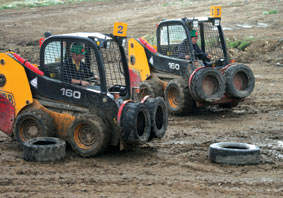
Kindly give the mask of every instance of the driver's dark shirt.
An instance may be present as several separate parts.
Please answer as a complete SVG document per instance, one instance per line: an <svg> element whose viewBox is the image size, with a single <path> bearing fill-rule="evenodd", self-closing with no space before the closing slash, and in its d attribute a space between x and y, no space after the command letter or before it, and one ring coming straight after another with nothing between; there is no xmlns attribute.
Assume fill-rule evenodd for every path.
<svg viewBox="0 0 283 198"><path fill-rule="evenodd" d="M187 55L192 56L190 55L189 44L188 39L186 39L179 45L178 49L177 54L178 52L178 58L185 59L186 54ZM201 60L206 60L208 55L209 54L204 53L199 47L197 44L193 44L193 53L195 54L196 58L197 58Z"/></svg>
<svg viewBox="0 0 283 198"><path fill-rule="evenodd" d="M62 69L61 76L63 81L70 83L72 79L82 80L86 80L89 78L94 76L94 74L95 73L91 72L90 67L86 65L86 64L81 61L79 70L76 69L76 65L73 62L72 57L69 57L69 58L65 60Z"/></svg>

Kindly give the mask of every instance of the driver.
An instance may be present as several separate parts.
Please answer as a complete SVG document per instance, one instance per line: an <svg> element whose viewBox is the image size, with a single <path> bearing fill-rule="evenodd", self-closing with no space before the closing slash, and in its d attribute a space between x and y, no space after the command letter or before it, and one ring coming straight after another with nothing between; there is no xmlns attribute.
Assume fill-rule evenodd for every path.
<svg viewBox="0 0 283 198"><path fill-rule="evenodd" d="M83 45L83 44L78 43L74 43L71 48L70 53L71 51L71 56L65 60L62 69L62 79L63 81L79 85L88 86L91 84L86 80L92 77L94 77L94 79L98 79L97 75L96 75L92 72L91 71L89 66L84 62L85 58L86 51Z"/></svg>
<svg viewBox="0 0 283 198"><path fill-rule="evenodd" d="M194 52L195 56L200 60L204 60L203 61L207 60L211 61L209 60L213 57L212 56L205 53L201 50L197 44L198 38L198 32L197 34L196 30L192 30L190 33L191 38ZM189 54L189 42L187 38L180 44L180 46L178 48L178 58L185 59L189 59L191 58Z"/></svg>

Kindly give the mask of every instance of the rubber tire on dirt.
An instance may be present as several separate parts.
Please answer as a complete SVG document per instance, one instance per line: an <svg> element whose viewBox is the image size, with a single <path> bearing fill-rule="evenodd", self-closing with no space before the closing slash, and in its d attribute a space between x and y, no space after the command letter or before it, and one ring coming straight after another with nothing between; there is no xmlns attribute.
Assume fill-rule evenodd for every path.
<svg viewBox="0 0 283 198"><path fill-rule="evenodd" d="M224 73L224 75L226 82L226 92L234 97L239 98L244 98L250 95L252 92L254 88L255 84L255 78L253 73L251 69L247 66L243 64L236 64L238 65L233 65L229 67L228 68ZM235 80L239 80L237 84L240 84L241 88L237 88L235 85Z"/></svg>
<svg viewBox="0 0 283 198"><path fill-rule="evenodd" d="M260 159L260 148L254 145L242 143L225 142L221 142L219 143L215 143L210 145L209 150L209 157L210 161L214 163L218 163L236 165L243 165L258 164Z"/></svg>
<svg viewBox="0 0 283 198"><path fill-rule="evenodd" d="M157 81L151 80L146 80L142 82L141 82L139 86L139 90L138 99L141 101L145 96L149 95L154 98L155 97L159 97L157 96L163 97L164 95L164 91L162 87Z"/></svg>
<svg viewBox="0 0 283 198"><path fill-rule="evenodd" d="M165 99L168 109L169 112L174 115L183 115L193 111L195 107L195 104L193 99L189 91L189 87L187 82L184 81L186 80L180 79L173 79L168 83L164 93L165 97Z"/></svg>
<svg viewBox="0 0 283 198"><path fill-rule="evenodd" d="M218 100L222 98L225 92L225 82L223 77L220 71L217 70L212 68L206 67L206 68L198 70L194 75L192 78L190 87L192 96L196 101L213 102ZM207 81L212 83L215 85L214 86L212 91L214 92L208 93L212 90L208 90L204 89L204 85L203 83L207 78Z"/></svg>
<svg viewBox="0 0 283 198"><path fill-rule="evenodd" d="M163 98L162 97L159 97L155 98L148 98L144 103L149 110L151 119L151 129L150 138L148 139L159 138L159 139L162 138L165 134L167 129L168 123L168 112L166 104Z"/></svg>
<svg viewBox="0 0 283 198"><path fill-rule="evenodd" d="M105 124L101 118L95 115L86 113L87 114L79 114L74 121L71 126L68 130L68 141L70 144L73 150L81 156L83 157L87 157L94 156L104 151L109 145L110 136ZM86 138L91 138L90 141Z"/></svg>
<svg viewBox="0 0 283 198"><path fill-rule="evenodd" d="M50 115L46 112L39 109L33 109L31 110L26 110L20 113L16 118L14 125L14 132L15 138L19 143L22 148L23 144L23 143L29 139L37 137L44 137L55 136L56 130L55 132L55 127L53 118L49 116ZM38 134L32 136L27 134L28 131L33 129L34 127L38 130Z"/></svg>
<svg viewBox="0 0 283 198"><path fill-rule="evenodd" d="M52 137L36 137L38 138L33 138L26 141L23 146L24 155L24 159L28 161L41 162L52 162L56 161L61 160L65 157L66 153L66 143L65 141L58 138Z"/></svg>
<svg viewBox="0 0 283 198"><path fill-rule="evenodd" d="M144 104L140 103L127 103L124 108L122 112L120 123L121 125L121 135L125 144L129 146L129 147L133 147L140 144L143 144L148 141L149 137L150 137L151 125L151 120L149 111Z"/></svg>

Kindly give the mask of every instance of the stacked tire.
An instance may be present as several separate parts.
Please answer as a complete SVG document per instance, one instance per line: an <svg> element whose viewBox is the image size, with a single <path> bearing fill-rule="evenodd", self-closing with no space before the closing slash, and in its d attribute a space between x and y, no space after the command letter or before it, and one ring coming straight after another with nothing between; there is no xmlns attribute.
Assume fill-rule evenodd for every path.
<svg viewBox="0 0 283 198"><path fill-rule="evenodd" d="M124 142L128 147L134 147L138 145L143 144L155 138L162 138L165 134L167 129L168 121L168 114L166 105L162 97L152 98L148 97L144 102L140 103L132 103L134 102L127 103L123 109L120 122L121 130L121 135Z"/></svg>
<svg viewBox="0 0 283 198"><path fill-rule="evenodd" d="M252 92L254 88L255 84L255 78L253 73L251 69L247 66L243 64L234 64L236 65L232 65L225 70L224 75L226 83L226 93L235 98L244 98L250 95Z"/></svg>
<svg viewBox="0 0 283 198"><path fill-rule="evenodd" d="M124 108L122 112L120 124L121 124L121 135L123 140L125 144L132 147L133 146L147 142L150 136L151 124L150 115L149 111L144 104L140 103L127 103Z"/></svg>
<svg viewBox="0 0 283 198"><path fill-rule="evenodd" d="M192 96L196 101L209 102L213 102L218 100L222 98L225 92L225 82L221 72L215 69L206 67L204 67L199 69L194 72L190 78L190 91Z"/></svg>

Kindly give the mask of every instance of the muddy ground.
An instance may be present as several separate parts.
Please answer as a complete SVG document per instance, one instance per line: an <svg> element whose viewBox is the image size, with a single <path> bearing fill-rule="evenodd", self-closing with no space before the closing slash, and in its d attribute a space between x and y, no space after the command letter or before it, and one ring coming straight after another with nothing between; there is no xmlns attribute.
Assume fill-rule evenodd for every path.
<svg viewBox="0 0 283 198"><path fill-rule="evenodd" d="M231 55L238 61L249 65L256 75L256 84L255 89L251 96L238 106L229 110L217 108L203 109L191 115L183 117L169 117L169 127L165 137L140 147L133 151L112 153L108 153L94 158L81 158L68 149L66 158L62 162L41 164L24 161L22 152L12 139L0 132L0 197L229 197L283 197L283 58L283 0L253 0L207 1L185 0L181 1L141 0L114 0L91 3L72 4L47 7L4 10L0 10L0 51L14 50L33 63L38 63L38 41L45 31L50 31L55 34L82 31L96 31L111 34L114 21L128 22L128 37L138 37L153 32L157 23L164 18L176 18L208 15L210 5L222 5L222 23L227 38L232 39L253 38L253 42L243 53L236 50L231 50ZM208 155L208 148L211 143L229 141L250 143L261 147L261 159L259 165L238 166L215 164L209 162ZM271 10L276 10L277 14L263 14Z"/></svg>

